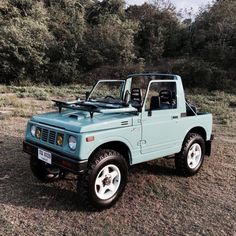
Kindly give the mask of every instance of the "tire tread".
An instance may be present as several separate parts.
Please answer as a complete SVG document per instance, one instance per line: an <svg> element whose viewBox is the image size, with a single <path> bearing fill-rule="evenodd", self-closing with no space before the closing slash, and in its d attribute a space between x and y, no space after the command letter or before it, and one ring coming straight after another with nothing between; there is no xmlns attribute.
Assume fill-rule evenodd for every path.
<svg viewBox="0 0 236 236"><path fill-rule="evenodd" d="M190 142L192 142L193 139L197 139L198 138L202 139L202 136L196 133L189 133L184 140L183 145L181 150L177 155L176 153L175 162L176 169L178 174L185 176L190 176L196 173L197 173L200 168L195 172L190 172L187 166L186 161L186 155L187 155ZM204 148L202 151L204 156Z"/></svg>
<svg viewBox="0 0 236 236"><path fill-rule="evenodd" d="M114 150L110 149L100 149L96 152L95 152L91 158L91 159L88 164L88 168L86 172L81 176L79 178L77 184L77 188L80 202L82 202L85 207L92 211L94 211L98 210L98 207L97 206L95 207L89 198L89 186L90 182L89 178L92 174L98 164L102 161L109 156L115 156L119 158L123 158L123 156L118 152ZM118 200L117 198L116 201Z"/></svg>

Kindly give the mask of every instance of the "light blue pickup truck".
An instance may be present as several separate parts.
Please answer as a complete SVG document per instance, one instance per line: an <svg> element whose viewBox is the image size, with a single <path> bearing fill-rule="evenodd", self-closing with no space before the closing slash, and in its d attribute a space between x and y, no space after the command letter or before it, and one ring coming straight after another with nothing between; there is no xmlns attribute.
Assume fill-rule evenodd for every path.
<svg viewBox="0 0 236 236"><path fill-rule="evenodd" d="M176 170L181 174L187 176L196 174L202 166L205 155L210 156L213 137L212 132L212 115L208 113L198 113L196 108L186 101L181 79L179 75L151 73L129 75L125 80L101 80L97 82L90 92L86 92L86 99L67 102L54 100L56 111L35 116L28 122L25 139L23 143L23 150L30 155L30 166L33 173L39 180L48 181L62 177L68 172L82 175L78 177L78 199L88 206L98 209L108 208L116 202L124 190L126 184L129 167L136 164L149 161L163 157L172 156L175 160Z"/></svg>

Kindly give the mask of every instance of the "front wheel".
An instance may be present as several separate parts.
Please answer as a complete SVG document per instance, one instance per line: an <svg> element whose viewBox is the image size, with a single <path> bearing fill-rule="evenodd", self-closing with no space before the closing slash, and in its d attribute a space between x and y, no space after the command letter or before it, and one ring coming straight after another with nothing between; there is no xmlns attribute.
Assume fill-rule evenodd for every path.
<svg viewBox="0 0 236 236"><path fill-rule="evenodd" d="M82 201L85 205L91 209L103 209L111 207L119 198L123 192L126 184L127 180L128 169L126 161L123 156L119 153L113 150L108 149L100 150L93 155L90 162L89 161L88 169L84 175L79 179L78 184L78 192Z"/></svg>
<svg viewBox="0 0 236 236"><path fill-rule="evenodd" d="M196 174L200 169L202 165L204 160L205 148L205 143L203 138L199 134L193 133L189 133L186 137L183 144L182 149L180 153L176 154L175 163L176 168L178 173L185 176L190 176Z"/></svg>

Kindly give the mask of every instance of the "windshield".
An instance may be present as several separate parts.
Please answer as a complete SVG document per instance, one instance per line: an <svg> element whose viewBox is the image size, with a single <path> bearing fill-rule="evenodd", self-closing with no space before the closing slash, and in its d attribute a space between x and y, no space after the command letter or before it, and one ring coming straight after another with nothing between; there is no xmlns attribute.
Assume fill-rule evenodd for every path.
<svg viewBox="0 0 236 236"><path fill-rule="evenodd" d="M99 81L94 88L91 93L88 100L93 101L106 102L110 102L115 101L113 102L121 101L122 99L125 83L125 81L121 80L118 81L116 80L112 81Z"/></svg>

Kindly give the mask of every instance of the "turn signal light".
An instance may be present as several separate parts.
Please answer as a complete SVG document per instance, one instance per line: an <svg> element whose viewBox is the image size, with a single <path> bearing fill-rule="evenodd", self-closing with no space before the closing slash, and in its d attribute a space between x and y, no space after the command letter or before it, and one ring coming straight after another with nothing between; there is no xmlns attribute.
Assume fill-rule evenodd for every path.
<svg viewBox="0 0 236 236"><path fill-rule="evenodd" d="M60 134L58 134L57 137L57 145L62 146L63 144L63 136Z"/></svg>
<svg viewBox="0 0 236 236"><path fill-rule="evenodd" d="M95 137L93 136L89 136L91 137L86 137L86 142L91 142L95 140Z"/></svg>
<svg viewBox="0 0 236 236"><path fill-rule="evenodd" d="M36 128L36 130L35 134L36 138L40 139L41 135L41 129L40 128Z"/></svg>

